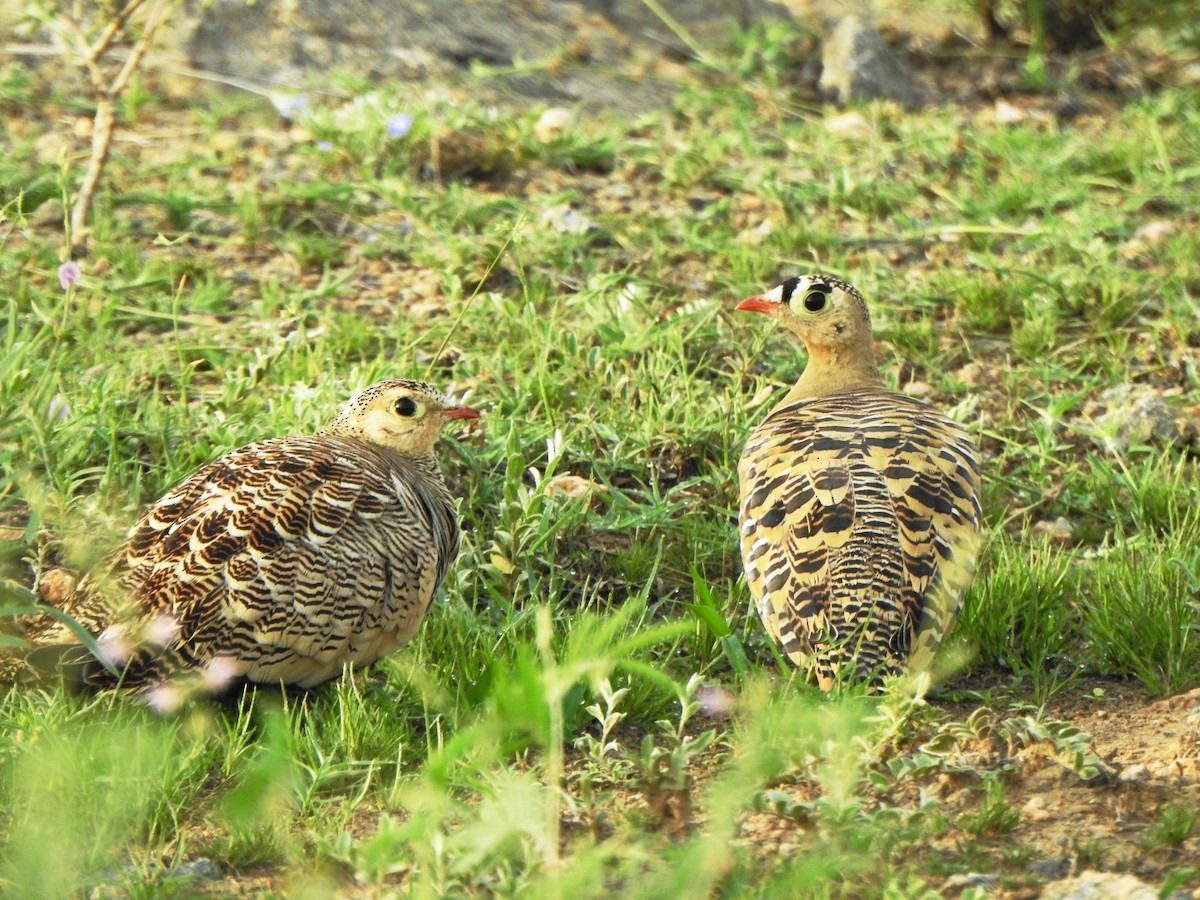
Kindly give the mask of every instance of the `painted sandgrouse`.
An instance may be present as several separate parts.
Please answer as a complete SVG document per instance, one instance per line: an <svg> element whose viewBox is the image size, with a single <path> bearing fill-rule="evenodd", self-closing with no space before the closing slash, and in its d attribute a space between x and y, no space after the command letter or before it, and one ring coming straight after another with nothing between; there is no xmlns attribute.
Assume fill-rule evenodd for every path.
<svg viewBox="0 0 1200 900"><path fill-rule="evenodd" d="M122 545L101 568L86 577L64 608L99 638L99 645L120 671L120 684L136 688L184 671L219 672L218 682L240 679L308 688L338 676L345 667L371 664L412 639L459 548L460 528L451 496L443 480L432 448L448 420L478 418L479 411L450 401L423 381L393 380L373 384L354 396L332 423L317 435L281 437L249 444L207 464L150 507ZM59 622L45 616L25 629L33 645L71 639ZM93 659L80 678L100 685L117 679ZM61 643L34 651L46 661L61 662ZM78 649L72 655L77 668L84 654Z"/></svg>
<svg viewBox="0 0 1200 900"><path fill-rule="evenodd" d="M924 669L956 621L981 542L980 473L975 444L960 425L925 403L885 388L874 360L868 310L860 291L834 276L815 274L789 279L767 293L741 301L737 309L772 315L799 337L809 351L801 378L751 435L740 461L740 537L746 577L766 629L792 660L826 691L839 681L872 681L905 668Z"/></svg>

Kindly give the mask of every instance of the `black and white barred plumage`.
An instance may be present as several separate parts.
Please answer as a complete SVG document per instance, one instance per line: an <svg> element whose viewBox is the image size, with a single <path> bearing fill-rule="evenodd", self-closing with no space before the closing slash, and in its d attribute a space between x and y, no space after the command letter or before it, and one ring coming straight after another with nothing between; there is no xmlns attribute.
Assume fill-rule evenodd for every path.
<svg viewBox="0 0 1200 900"><path fill-rule="evenodd" d="M813 675L824 690L840 680L867 680L907 668L924 669L953 627L972 576L980 542L980 472L976 447L964 428L926 403L885 388L874 364L867 307L857 289L832 276L815 275L789 280L765 295L744 300L741 308L778 317L807 344L810 359L801 380L750 436L740 461L740 536L747 580L766 628L792 661Z"/></svg>
<svg viewBox="0 0 1200 900"><path fill-rule="evenodd" d="M106 565L85 578L65 609L95 634L118 668L122 685L137 687L185 670L221 669L222 677L308 688L338 676L347 666L367 666L412 639L459 548L460 529L454 506L432 451L443 425L450 419L477 418L477 410L452 404L428 383L397 380L374 384L357 394L328 428L316 435L273 438L239 448L200 469L150 507ZM26 629L35 645L67 633L49 618ZM103 667L88 666L88 681L105 682L113 678Z"/></svg>

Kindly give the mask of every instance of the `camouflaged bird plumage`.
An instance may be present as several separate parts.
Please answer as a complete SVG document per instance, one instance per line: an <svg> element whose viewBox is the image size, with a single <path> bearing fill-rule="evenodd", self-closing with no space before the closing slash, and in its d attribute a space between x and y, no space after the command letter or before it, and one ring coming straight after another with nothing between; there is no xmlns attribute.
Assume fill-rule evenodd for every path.
<svg viewBox="0 0 1200 900"><path fill-rule="evenodd" d="M740 461L740 533L746 577L768 632L797 666L813 675L823 690L842 680L872 680L905 669L926 669L957 619L981 543L980 474L976 447L964 428L928 404L885 388L874 362L867 305L855 287L830 275L812 275L789 280L765 295L745 300L739 307L778 318L805 342L810 357L800 381L751 434Z"/></svg>
<svg viewBox="0 0 1200 900"><path fill-rule="evenodd" d="M338 676L346 666L367 666L412 639L459 549L460 528L453 502L431 449L447 419L478 417L472 408L452 405L428 383L397 380L372 385L356 395L329 427L317 435L274 438L244 446L201 468L152 506L130 532L124 545L97 571L87 576L64 607L100 639L100 646L119 665L121 684L138 687L182 670L222 669L222 677L309 687ZM32 623L26 633L34 644L44 644L53 632L65 637L61 624L52 620ZM97 665L88 668L88 680L105 682L112 676Z"/></svg>

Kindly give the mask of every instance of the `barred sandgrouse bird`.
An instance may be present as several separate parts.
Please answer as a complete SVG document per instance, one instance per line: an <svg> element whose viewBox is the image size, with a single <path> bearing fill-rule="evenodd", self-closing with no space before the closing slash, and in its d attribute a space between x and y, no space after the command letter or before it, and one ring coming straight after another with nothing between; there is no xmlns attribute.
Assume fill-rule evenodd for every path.
<svg viewBox="0 0 1200 900"><path fill-rule="evenodd" d="M452 403L432 386L418 381L394 380L373 384L356 395L324 430L314 436L289 436L252 443L207 464L148 509L104 567L86 577L64 608L94 634L113 666L105 668L92 659L81 679L142 687L188 671L213 674L217 685L238 679L307 688L336 677L347 667L369 665L412 639L459 548L460 524L432 449L448 420L478 418L478 410ZM26 630L34 645L71 637L58 621L45 617ZM61 644L34 651L45 662L62 662ZM67 655L78 669L84 656L78 649Z"/></svg>
<svg viewBox="0 0 1200 900"><path fill-rule="evenodd" d="M977 449L965 429L924 402L885 388L874 359L868 309L860 291L835 276L815 274L789 279L767 293L741 301L737 309L772 315L798 336L808 349L808 362L799 380L750 436L740 461L740 536L746 576L765 627L793 662L828 691L836 682L877 680L905 668L924 669L957 619L981 543L980 474Z"/></svg>

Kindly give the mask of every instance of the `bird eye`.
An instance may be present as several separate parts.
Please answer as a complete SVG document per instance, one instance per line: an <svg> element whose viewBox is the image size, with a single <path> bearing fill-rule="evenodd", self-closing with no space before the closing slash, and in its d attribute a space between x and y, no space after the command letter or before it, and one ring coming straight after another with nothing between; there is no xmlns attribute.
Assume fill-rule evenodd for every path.
<svg viewBox="0 0 1200 900"><path fill-rule="evenodd" d="M828 297L831 292L826 286L812 289L805 294L803 298L803 304L805 309L810 312L818 312L824 309L827 305Z"/></svg>
<svg viewBox="0 0 1200 900"><path fill-rule="evenodd" d="M406 417L414 417L419 415L423 410L423 406L411 397L405 396L400 398L395 402L394 409L399 416Z"/></svg>

